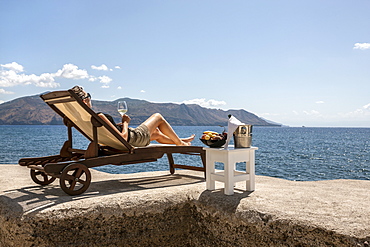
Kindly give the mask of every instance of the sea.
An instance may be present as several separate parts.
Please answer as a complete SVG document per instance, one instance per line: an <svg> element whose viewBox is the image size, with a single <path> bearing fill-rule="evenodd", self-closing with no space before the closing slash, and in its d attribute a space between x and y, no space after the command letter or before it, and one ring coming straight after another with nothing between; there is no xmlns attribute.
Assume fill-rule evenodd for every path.
<svg viewBox="0 0 370 247"><path fill-rule="evenodd" d="M296 181L309 181L343 179L370 180L370 128L340 128L296 127L261 127L253 126L252 145L258 147L255 158L255 164L256 174ZM17 164L19 159L26 157L38 157L58 154L60 149L67 138L67 128L63 125L0 125L0 139L2 144L0 150L0 164ZM117 166L111 165L101 166L93 169L115 174L123 174L150 171L161 171L168 170L168 162L166 156L155 162L140 164ZM198 138L207 130L222 132L224 128L217 126L173 126L180 137L186 137L192 134L197 135L192 145L205 146ZM199 156L179 155L174 157L176 163L202 166ZM73 148L86 148L89 141L74 129L73 136ZM245 163L237 163L237 169L245 169ZM216 168L222 168L222 164L217 164Z"/></svg>

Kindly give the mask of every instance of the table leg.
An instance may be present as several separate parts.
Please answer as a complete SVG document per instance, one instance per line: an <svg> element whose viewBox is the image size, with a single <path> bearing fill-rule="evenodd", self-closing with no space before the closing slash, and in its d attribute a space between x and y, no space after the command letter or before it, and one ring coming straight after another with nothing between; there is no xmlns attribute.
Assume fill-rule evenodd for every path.
<svg viewBox="0 0 370 247"><path fill-rule="evenodd" d="M215 162L207 153L206 158L206 189L209 190L215 190L215 180L213 179L211 174L215 173Z"/></svg>
<svg viewBox="0 0 370 247"><path fill-rule="evenodd" d="M250 150L252 151L249 151L249 158L247 162L246 163L246 171L249 175L250 180L247 180L246 185L246 190L249 191L254 191L255 189L255 159L254 150Z"/></svg>
<svg viewBox="0 0 370 247"><path fill-rule="evenodd" d="M227 195L233 195L234 193L234 171L235 161L232 156L233 155L228 155L227 160L224 164L225 185L224 193Z"/></svg>

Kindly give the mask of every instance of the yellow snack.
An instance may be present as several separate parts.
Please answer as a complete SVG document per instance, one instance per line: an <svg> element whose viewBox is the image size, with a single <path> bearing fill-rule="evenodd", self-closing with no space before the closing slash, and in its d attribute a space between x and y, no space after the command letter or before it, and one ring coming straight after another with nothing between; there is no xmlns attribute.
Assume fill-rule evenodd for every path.
<svg viewBox="0 0 370 247"><path fill-rule="evenodd" d="M211 131L204 131L203 134L213 135L214 134L219 134L217 132Z"/></svg>

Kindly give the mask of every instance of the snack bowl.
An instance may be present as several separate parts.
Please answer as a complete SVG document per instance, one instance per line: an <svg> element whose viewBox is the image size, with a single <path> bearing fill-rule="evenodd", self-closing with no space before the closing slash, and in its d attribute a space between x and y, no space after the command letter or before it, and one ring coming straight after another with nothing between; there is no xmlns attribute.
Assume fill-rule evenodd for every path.
<svg viewBox="0 0 370 247"><path fill-rule="evenodd" d="M222 138L224 139L216 140L210 140L200 139L204 144L212 148L219 148L223 146L226 142L226 138Z"/></svg>

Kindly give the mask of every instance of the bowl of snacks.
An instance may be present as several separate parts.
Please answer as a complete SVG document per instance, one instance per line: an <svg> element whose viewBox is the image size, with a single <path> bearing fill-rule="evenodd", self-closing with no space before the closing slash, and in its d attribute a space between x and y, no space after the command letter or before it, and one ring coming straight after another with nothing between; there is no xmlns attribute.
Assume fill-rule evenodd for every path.
<svg viewBox="0 0 370 247"><path fill-rule="evenodd" d="M204 144L212 148L219 148L223 146L226 142L227 137L227 133L224 131L221 133L220 133L213 131L204 131L200 139Z"/></svg>

